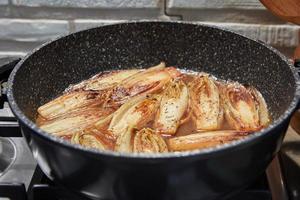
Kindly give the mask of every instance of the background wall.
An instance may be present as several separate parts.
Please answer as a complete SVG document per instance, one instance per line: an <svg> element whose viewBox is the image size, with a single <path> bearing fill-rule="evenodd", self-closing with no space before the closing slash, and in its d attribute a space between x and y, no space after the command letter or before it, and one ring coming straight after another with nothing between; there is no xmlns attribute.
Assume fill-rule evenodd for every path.
<svg viewBox="0 0 300 200"><path fill-rule="evenodd" d="M293 51L299 42L299 26L293 25L282 21L266 10L259 0L151 0L56 0L0 0L0 57L11 56L22 56L38 45L50 39L55 37L91 27L128 20L139 19L170 19L189 20L202 22L224 26L253 38L259 39L274 46L287 55L291 56Z"/></svg>

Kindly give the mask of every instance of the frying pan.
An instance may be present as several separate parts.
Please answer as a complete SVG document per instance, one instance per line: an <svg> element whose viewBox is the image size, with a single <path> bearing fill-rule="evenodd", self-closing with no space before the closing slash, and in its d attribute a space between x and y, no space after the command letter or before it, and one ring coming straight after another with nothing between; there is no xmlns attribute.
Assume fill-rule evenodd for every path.
<svg viewBox="0 0 300 200"><path fill-rule="evenodd" d="M259 42L229 31L211 26L182 22L141 21L104 26L75 33L52 41L36 49L20 61L10 75L7 94L10 106L19 121L22 132L28 143L34 156L44 173L50 178L67 189L90 199L141 199L145 200L166 199L192 199L205 200L227 198L249 185L263 173L274 156L279 150L287 128L291 115L295 110L299 101L300 87L299 77L296 70L283 55L271 47ZM73 145L62 139L53 136L39 129L34 122L37 108L60 94L70 84L77 83L101 71L107 70L149 67L159 63L164 60L169 66L208 72L220 78L234 80L255 86L264 96L271 112L273 123L267 128L244 139L213 148L177 153L149 154L131 154L112 152L108 151L104 152Z"/></svg>

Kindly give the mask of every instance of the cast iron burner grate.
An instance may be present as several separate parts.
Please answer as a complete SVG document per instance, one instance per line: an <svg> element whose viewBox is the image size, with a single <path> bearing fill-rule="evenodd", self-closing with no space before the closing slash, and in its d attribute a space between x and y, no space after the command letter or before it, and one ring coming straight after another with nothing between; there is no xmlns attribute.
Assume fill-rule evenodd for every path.
<svg viewBox="0 0 300 200"><path fill-rule="evenodd" d="M15 145L12 141L11 139L7 138L0 138L0 176L5 173L8 168L12 165L15 160L16 154L16 150Z"/></svg>

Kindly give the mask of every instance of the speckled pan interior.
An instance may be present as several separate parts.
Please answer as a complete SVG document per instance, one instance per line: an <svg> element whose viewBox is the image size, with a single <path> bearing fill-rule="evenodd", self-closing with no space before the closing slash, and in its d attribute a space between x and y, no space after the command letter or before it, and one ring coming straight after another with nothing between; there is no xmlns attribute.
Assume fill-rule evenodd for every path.
<svg viewBox="0 0 300 200"><path fill-rule="evenodd" d="M33 121L37 108L62 92L69 84L76 83L91 76L96 73L105 70L135 68L144 68L157 64L161 61L166 61L167 65L211 73L216 76L223 79L230 79L253 85L258 88L266 99L274 119L278 118L288 107L294 98L296 87L293 72L286 62L278 55L263 45L259 43L228 31L206 26L184 23L156 22L145 22L141 23L127 23L102 27L76 33L53 42L43 47L27 58L14 76L13 94L19 108Z"/></svg>

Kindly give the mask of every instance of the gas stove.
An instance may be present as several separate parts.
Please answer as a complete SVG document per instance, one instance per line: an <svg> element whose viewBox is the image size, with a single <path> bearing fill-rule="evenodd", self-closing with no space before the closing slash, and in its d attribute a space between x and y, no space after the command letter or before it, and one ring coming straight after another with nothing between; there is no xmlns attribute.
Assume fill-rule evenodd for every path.
<svg viewBox="0 0 300 200"><path fill-rule="evenodd" d="M81 200L87 199L85 197L74 194L46 177L36 163L22 135L17 122L12 113L9 107L5 96L7 79L12 69L19 60L14 58L2 58L0 61L0 81L1 85L0 112L0 200L8 199L15 200L60 200L64 199ZM293 174L300 174L300 165L291 167L288 163L289 157L282 153L277 155L265 173L253 184L241 191L238 191L236 195L228 200L300 200L298 193L300 179L295 176L290 175L289 170L293 170ZM291 180L294 176L298 180Z"/></svg>

